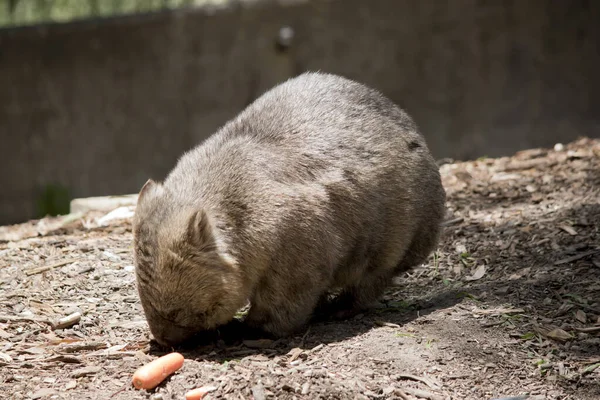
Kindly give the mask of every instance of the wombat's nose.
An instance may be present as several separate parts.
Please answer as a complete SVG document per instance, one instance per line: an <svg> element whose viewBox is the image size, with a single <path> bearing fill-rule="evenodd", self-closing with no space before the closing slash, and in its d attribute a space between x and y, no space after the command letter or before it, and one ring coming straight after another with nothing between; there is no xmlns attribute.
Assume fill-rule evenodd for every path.
<svg viewBox="0 0 600 400"><path fill-rule="evenodd" d="M167 347L174 346L182 343L187 340L193 336L195 332L189 329L181 327L171 324L152 331L155 340L160 344Z"/></svg>

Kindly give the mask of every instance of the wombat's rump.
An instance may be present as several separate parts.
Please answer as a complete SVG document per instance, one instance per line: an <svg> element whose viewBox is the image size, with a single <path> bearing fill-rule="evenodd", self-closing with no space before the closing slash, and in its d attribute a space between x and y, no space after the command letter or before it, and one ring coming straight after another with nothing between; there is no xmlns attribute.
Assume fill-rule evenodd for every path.
<svg viewBox="0 0 600 400"><path fill-rule="evenodd" d="M305 324L322 298L331 290L341 290L340 298L349 308L360 309L377 299L396 274L424 262L436 245L444 212L445 196L437 166L415 124L407 114L377 91L342 77L320 73L306 73L284 83L267 92L202 144L183 155L163 184L149 180L140 192L134 223L135 259L139 294L151 331L159 343L177 344L197 332L226 323L250 300L251 306L245 322L276 335L286 335L295 332Z"/></svg>

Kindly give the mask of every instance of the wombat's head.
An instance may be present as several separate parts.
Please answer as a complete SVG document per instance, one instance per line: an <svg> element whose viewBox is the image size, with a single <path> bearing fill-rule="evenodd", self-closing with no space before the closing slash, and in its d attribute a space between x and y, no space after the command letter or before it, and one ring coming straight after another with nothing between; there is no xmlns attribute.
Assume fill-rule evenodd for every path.
<svg viewBox="0 0 600 400"><path fill-rule="evenodd" d="M200 331L214 328L229 321L244 304L240 274L234 259L223 250L213 229L208 215L201 209L179 208L166 187L149 179L140 192L134 220L134 256L139 296L151 331L158 343L165 345L175 345L184 341Z"/></svg>

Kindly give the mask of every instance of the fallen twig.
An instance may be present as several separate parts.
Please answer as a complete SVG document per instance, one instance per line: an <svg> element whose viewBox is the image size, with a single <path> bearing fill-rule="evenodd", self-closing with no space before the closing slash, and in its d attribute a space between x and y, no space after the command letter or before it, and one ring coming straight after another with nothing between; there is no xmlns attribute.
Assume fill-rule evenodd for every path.
<svg viewBox="0 0 600 400"><path fill-rule="evenodd" d="M45 323L51 325L52 325L52 323L48 318L38 317L14 316L4 315L0 315L0 322L26 322Z"/></svg>
<svg viewBox="0 0 600 400"><path fill-rule="evenodd" d="M589 327L579 328L575 327L575 331L576 330L583 333L596 333L600 332L600 326L591 326L593 327Z"/></svg>
<svg viewBox="0 0 600 400"><path fill-rule="evenodd" d="M94 350L105 349L108 347L106 343L97 341L98 342L76 343L66 344L58 346L57 350L67 353L73 353L83 351Z"/></svg>
<svg viewBox="0 0 600 400"><path fill-rule="evenodd" d="M25 271L25 274L28 276L45 272L55 268L59 267L76 262L78 260L74 259L66 259L68 260L63 260L49 265L38 267Z"/></svg>
<svg viewBox="0 0 600 400"><path fill-rule="evenodd" d="M305 341L310 332L310 326L309 326L306 331L301 340L300 345L299 347L303 347L305 343Z"/></svg>
<svg viewBox="0 0 600 400"><path fill-rule="evenodd" d="M559 260L554 263L554 265L559 265L568 263L587 257L595 254L600 253L600 249L594 249L596 250L592 250L585 252L569 257Z"/></svg>
<svg viewBox="0 0 600 400"><path fill-rule="evenodd" d="M522 313L526 312L522 309L502 308L498 308L496 309L477 309L473 310L473 313L484 315L498 315L509 314Z"/></svg>
<svg viewBox="0 0 600 400"><path fill-rule="evenodd" d="M400 374L399 376L398 374L398 379L408 379L421 382L425 384L429 387L435 390L439 390L440 386L427 377L420 377L415 375L407 374Z"/></svg>
<svg viewBox="0 0 600 400"><path fill-rule="evenodd" d="M373 322L375 325L383 327L400 328L400 325L398 324L393 323L384 321L377 320Z"/></svg>
<svg viewBox="0 0 600 400"><path fill-rule="evenodd" d="M416 397L432 400L444 400L443 397L433 393L424 390L411 388L403 388L404 391L409 394Z"/></svg>
<svg viewBox="0 0 600 400"><path fill-rule="evenodd" d="M441 225L444 226L448 226L460 223L464 221L464 218L462 217L458 217L456 218L444 221Z"/></svg>
<svg viewBox="0 0 600 400"><path fill-rule="evenodd" d="M77 363L82 363L81 359L75 356L65 355L58 355L47 358L40 360L40 362L55 362L70 363L79 364Z"/></svg>

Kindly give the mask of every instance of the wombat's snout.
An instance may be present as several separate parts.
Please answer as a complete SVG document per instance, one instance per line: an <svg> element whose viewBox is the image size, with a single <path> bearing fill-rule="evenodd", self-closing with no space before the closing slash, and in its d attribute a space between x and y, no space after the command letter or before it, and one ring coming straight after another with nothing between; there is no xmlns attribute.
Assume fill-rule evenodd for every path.
<svg viewBox="0 0 600 400"><path fill-rule="evenodd" d="M160 345L168 347L177 345L182 343L191 338L197 331L187 328L181 327L172 323L154 327L151 327L151 331L155 339Z"/></svg>

